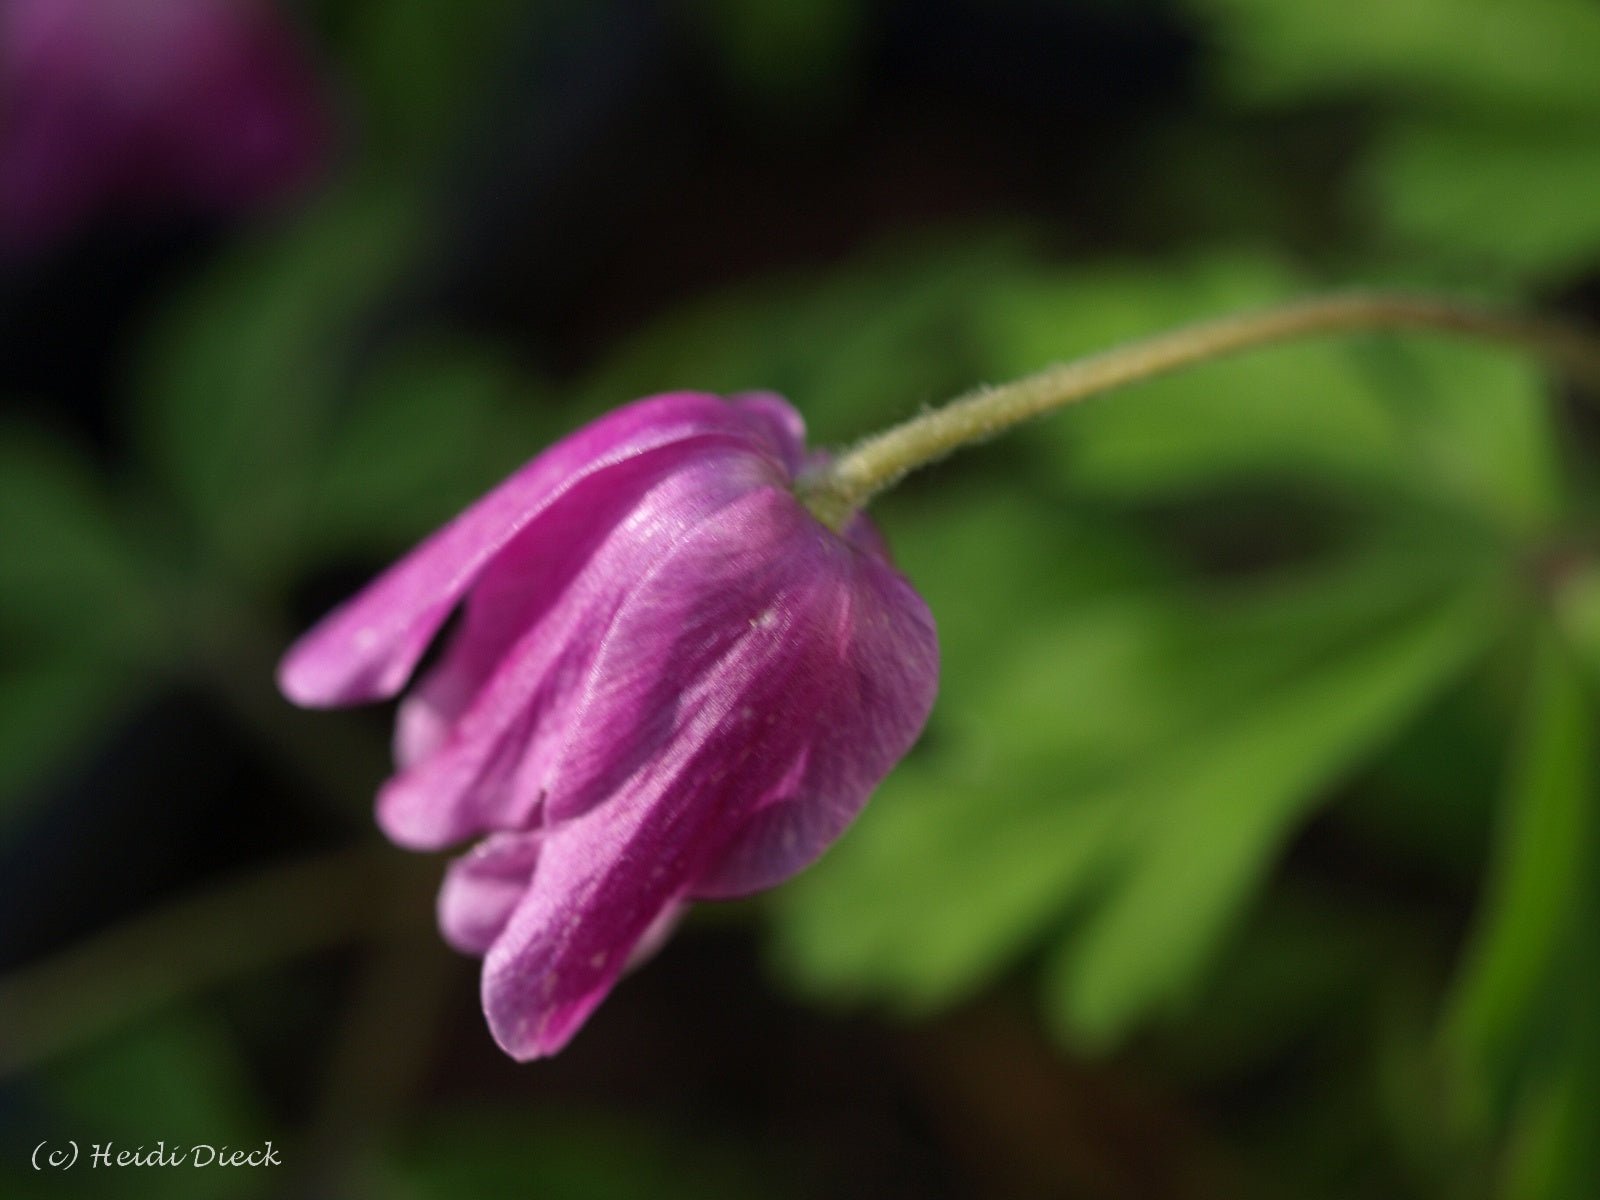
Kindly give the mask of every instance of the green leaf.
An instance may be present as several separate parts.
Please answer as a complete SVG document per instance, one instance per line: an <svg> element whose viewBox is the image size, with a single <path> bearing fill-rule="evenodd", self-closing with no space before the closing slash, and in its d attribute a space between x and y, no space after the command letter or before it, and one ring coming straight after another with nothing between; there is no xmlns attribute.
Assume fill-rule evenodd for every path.
<svg viewBox="0 0 1600 1200"><path fill-rule="evenodd" d="M0 1192L44 1199L97 1193L133 1198L218 1198L274 1194L282 1182L281 1168L238 1169L181 1167L91 1168L90 1147L110 1143L117 1150L192 1148L197 1144L257 1151L273 1133L264 1122L238 1051L224 1028L209 1017L188 1011L140 1026L102 1045L51 1066L39 1077L36 1094L53 1127L36 1134L64 1144L68 1137L79 1142L80 1158L73 1170L53 1174L28 1171L25 1160L0 1162ZM84 1178L104 1183L103 1189L89 1186Z"/></svg>
<svg viewBox="0 0 1600 1200"><path fill-rule="evenodd" d="M1047 791L1038 769L1003 770L997 753L986 770L963 762L953 766L906 763L881 786L860 823L815 869L774 897L775 931L773 950L776 966L795 985L812 996L846 1002L881 1001L904 1013L921 1013L960 1000L1028 947L1044 926L1093 884L1116 846L1117 815L1106 808ZM965 756L979 761L986 747L965 749ZM975 801L990 799L988 812Z"/></svg>
<svg viewBox="0 0 1600 1200"><path fill-rule="evenodd" d="M1600 55L1600 12L1586 0L1520 0L1515 5L1493 0L1352 0L1336 5L1255 0L1190 0L1196 10L1215 21L1210 37L1219 45L1219 65L1238 94L1259 102L1280 103L1330 95L1380 93L1430 104L1451 103L1496 111L1592 110L1600 104L1600 75L1593 67Z"/></svg>
<svg viewBox="0 0 1600 1200"><path fill-rule="evenodd" d="M368 153L404 163L408 170L442 150L484 95L483 83L510 31L534 17L550 20L574 9L576 4L547 1L535 9L523 0L453 0L447 5L428 0L351 0L333 37L360 95L364 139Z"/></svg>
<svg viewBox="0 0 1600 1200"><path fill-rule="evenodd" d="M1507 780L1501 830L1495 841L1497 857L1467 955L1449 1003L1445 1026L1447 1042L1481 1080L1492 1109L1503 1113L1545 996L1581 928L1587 887L1597 867L1593 845L1597 830L1594 805L1600 783L1594 755L1595 712L1581 667L1549 631L1545 631L1538 647L1524 721Z"/></svg>
<svg viewBox="0 0 1600 1200"><path fill-rule="evenodd" d="M224 1024L199 1013L179 1013L147 1023L92 1051L82 1053L49 1070L50 1092L58 1104L114 1137L239 1140L258 1132L259 1117L245 1071Z"/></svg>
<svg viewBox="0 0 1600 1200"><path fill-rule="evenodd" d="M1116 825L1101 808L1076 805L1061 784L1063 767L1080 748L1100 753L1138 721L1125 721L1121 667L1167 627L1167 612L1122 595L1161 574L1134 546L1079 516L1008 496L973 491L890 508L885 524L905 568L925 594L941 626L943 696L926 740L932 748L902 765L879 789L862 820L816 869L775 895L776 955L786 974L813 992L879 996L909 1010L944 1003L972 987L1020 949L1092 872L1098 853Z"/></svg>
<svg viewBox="0 0 1600 1200"><path fill-rule="evenodd" d="M1556 1200L1600 1194L1600 1142L1594 1138L1594 1116L1600 1109L1600 1013L1593 1000L1600 991L1600 861L1594 854L1593 814L1588 820L1589 852L1584 877L1570 898L1569 935L1557 961L1542 1008L1524 1082L1517 1089L1515 1113L1507 1139L1505 1194L1513 1200ZM1594 767L1591 748L1586 766L1593 801ZM1588 711L1592 727L1594 707L1592 691Z"/></svg>
<svg viewBox="0 0 1600 1200"><path fill-rule="evenodd" d="M131 660L147 654L161 635L149 571L110 496L77 452L32 430L0 429L0 628L16 636L93 651L103 656Z"/></svg>
<svg viewBox="0 0 1600 1200"><path fill-rule="evenodd" d="M135 685L125 672L101 659L65 652L53 652L47 660L11 662L0 676L0 829L16 814L17 803L54 770L68 762L73 750L85 748L127 701Z"/></svg>
<svg viewBox="0 0 1600 1200"><path fill-rule="evenodd" d="M1356 164L1358 215L1375 214L1392 241L1435 255L1482 280L1486 273L1554 282L1573 277L1600 254L1600 222L1593 199L1600 182L1592 135L1600 114L1600 10L1586 0L1530 0L1512 5L1496 0L1358 0L1344 5L1284 4L1271 0L1190 0L1196 9L1212 19L1216 64L1234 93L1253 103L1277 106L1336 98L1359 102L1376 116L1369 158Z"/></svg>
<svg viewBox="0 0 1600 1200"><path fill-rule="evenodd" d="M1416 871L1467 887L1475 886L1484 866L1486 835L1498 802L1497 781L1502 755L1499 744L1505 716L1498 683L1505 664L1492 654L1481 667L1442 694L1410 727L1405 738L1381 754L1363 774L1363 786L1341 801L1339 819L1341 829L1382 855L1409 862Z"/></svg>
<svg viewBox="0 0 1600 1200"><path fill-rule="evenodd" d="M548 414L540 420L518 419L516 413L534 411L526 383L503 357L472 345L421 341L388 356L361 381L350 409L332 423L309 526L319 545L331 551L363 550L390 551L413 541L477 497L522 460L533 455L562 432Z"/></svg>
<svg viewBox="0 0 1600 1200"><path fill-rule="evenodd" d="M792 104L810 101L841 81L854 65L865 16L863 0L792 0L784 4L753 5L734 0L699 0L694 9L720 50L725 67L745 89L761 97Z"/></svg>
<svg viewBox="0 0 1600 1200"><path fill-rule="evenodd" d="M1370 159L1362 169L1363 183L1386 228L1405 245L1414 245L1475 270L1559 282L1600 261L1600 157L1596 151L1594 130L1600 122L1599 106L1587 118L1568 123L1484 124L1428 117L1397 122L1379 134Z"/></svg>
<svg viewBox="0 0 1600 1200"><path fill-rule="evenodd" d="M1406 556L1386 554L1212 597L1129 587L1137 572L1032 606L1007 604L1003 631L990 622L976 652L955 650L941 699L923 750L889 777L852 831L817 867L773 898L779 969L808 992L846 999L873 998L913 1012L947 1003L975 989L1073 909L1097 903L1121 875L1137 873L1140 854L1161 851L1160 822L1194 817L1175 807L1190 797L1192 776L1209 789L1195 803L1233 804L1231 792L1215 802L1210 777L1237 765L1244 748L1220 764L1205 761L1222 737L1264 754L1281 790L1288 758L1303 778L1324 767L1295 757L1331 754L1312 734L1280 747L1249 722L1272 726L1264 713L1370 640L1378 646L1391 628L1447 597L1460 580L1412 551ZM1315 798L1324 779L1313 777L1290 798L1272 791L1282 826ZM957 538L944 571L954 579L981 560ZM1446 671L1446 648L1420 636L1416 654L1437 648L1436 669ZM1010 543L1002 525L990 540L1037 553L1027 539ZM1420 663L1412 674L1419 704L1426 684ZM1268 857L1276 844L1262 831L1254 845ZM1350 730L1340 747L1356 754L1359 730ZM1374 726L1386 715L1358 696ZM1286 728L1297 737L1314 713ZM1271 813L1246 812L1258 829Z"/></svg>
<svg viewBox="0 0 1600 1200"><path fill-rule="evenodd" d="M1600 1110L1600 1022L1594 1014L1592 1000L1600 981L1591 947L1580 994L1589 1001L1587 1011L1572 1017L1573 1026L1558 1061L1528 1092L1514 1132L1504 1194L1511 1200L1568 1200L1600 1194L1600 1145L1594 1137L1594 1117Z"/></svg>
<svg viewBox="0 0 1600 1200"><path fill-rule="evenodd" d="M1008 230L974 229L957 236L886 243L843 269L731 288L652 322L584 381L579 389L587 410L599 411L638 396L684 386L722 393L767 387L786 395L805 414L813 443L840 443L868 433L968 387L991 369L973 335L979 313L996 290L1029 268L1025 241Z"/></svg>
<svg viewBox="0 0 1600 1200"><path fill-rule="evenodd" d="M1548 389L1539 365L1503 349L1461 342L1419 338L1390 344L1385 354L1373 356L1375 383L1403 426L1408 447L1409 491L1424 504L1441 504L1484 521L1487 526L1520 542L1548 535L1562 512L1565 496Z"/></svg>
<svg viewBox="0 0 1600 1200"><path fill-rule="evenodd" d="M1369 1088L1375 1083L1384 1118L1384 1139L1405 1164L1416 1195L1467 1197L1499 1195L1483 1186L1498 1168L1497 1141L1479 1124L1465 1120L1447 1063L1441 1062L1433 1032L1437 986L1424 946L1413 935L1410 952L1377 961L1369 948L1366 981L1380 984L1382 1005L1363 1014L1370 1030L1377 1024L1376 1059L1367 1065Z"/></svg>
<svg viewBox="0 0 1600 1200"><path fill-rule="evenodd" d="M795 1193L768 1165L752 1161L747 1152L685 1130L576 1114L565 1108L561 1112L491 1111L440 1114L393 1155L386 1171L393 1195L411 1200L454 1200L458 1197L515 1195L559 1197L563 1200L728 1200L745 1197L781 1197Z"/></svg>
<svg viewBox="0 0 1600 1200"><path fill-rule="evenodd" d="M1124 500L1171 496L1243 478L1297 481L1369 501L1375 495L1408 494L1432 507L1444 502L1479 520L1523 533L1547 525L1558 506L1558 475L1544 387L1537 368L1507 351L1417 337L1342 336L1252 351L1131 388L1044 419L1027 436L1058 451L1062 472L1079 491ZM1036 277L999 290L981 311L988 357L1000 377L1017 375L1204 318L1271 305L1313 289L1273 255L1230 251L1179 263L1090 268Z"/></svg>
<svg viewBox="0 0 1600 1200"><path fill-rule="evenodd" d="M1024 494L1012 486L985 486L977 480L926 489L913 495L894 490L874 505L873 515L892 547L898 564L936 613L941 646L941 687L946 695L990 686L998 651L1011 631L1026 636L1057 622L1062 612L1106 597L1146 592L1155 585L1172 583L1174 574L1132 527L1042 493Z"/></svg>
<svg viewBox="0 0 1600 1200"><path fill-rule="evenodd" d="M233 254L162 319L145 349L139 380L139 432L145 456L184 510L210 559L234 577L260 582L282 572L294 556L331 414L346 384L359 334L381 291L392 286L414 242L414 226L405 204L392 194L350 194L336 197L289 229L265 237Z"/></svg>
<svg viewBox="0 0 1600 1200"><path fill-rule="evenodd" d="M1564 635L1568 640L1577 659L1584 664L1593 680L1600 681L1600 565L1584 563L1561 580L1555 596L1556 616Z"/></svg>
<svg viewBox="0 0 1600 1200"><path fill-rule="evenodd" d="M1106 899L1059 951L1050 970L1051 1008L1063 1036L1077 1044L1104 1046L1117 1040L1138 1020L1187 999L1243 906L1263 881L1278 850L1315 800L1403 724L1484 645L1501 611L1497 594L1469 589L1382 622L1354 639L1348 630L1326 643L1320 656L1237 706L1221 705L1210 725L1119 785L1115 802L1138 813L1141 829L1125 874Z"/></svg>
<svg viewBox="0 0 1600 1200"><path fill-rule="evenodd" d="M4 672L0 672L0 817L10 817L13 803L94 734L127 698L137 668L158 658L170 632L146 563L106 490L74 451L33 431L10 428L0 434L0 634L9 648Z"/></svg>
<svg viewBox="0 0 1600 1200"><path fill-rule="evenodd" d="M1286 478L1308 475L1325 483L1400 474L1403 462L1401 430L1349 340L1315 340L1249 353L1175 374L1049 417L1030 436L1058 448L1074 487L1119 498L1166 496L1242 476ZM1039 275L999 294L982 312L982 332L996 376L1005 378L1099 351L1195 320L1281 302L1310 290L1309 284L1270 252L1224 251L1189 261L1093 266Z"/></svg>
<svg viewBox="0 0 1600 1200"><path fill-rule="evenodd" d="M1257 1069L1269 1070L1298 1044L1338 1029L1373 988L1375 952L1394 952L1383 941L1393 940L1393 931L1373 919L1356 919L1331 898L1286 880L1252 911L1215 961L1206 987L1195 994L1193 1007L1158 1042L1163 1062L1175 1062L1185 1077L1220 1082Z"/></svg>

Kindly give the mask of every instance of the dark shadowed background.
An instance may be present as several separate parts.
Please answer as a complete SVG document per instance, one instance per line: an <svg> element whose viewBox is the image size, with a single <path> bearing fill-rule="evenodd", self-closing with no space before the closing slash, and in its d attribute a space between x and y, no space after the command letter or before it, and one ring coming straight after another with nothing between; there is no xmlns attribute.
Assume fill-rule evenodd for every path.
<svg viewBox="0 0 1600 1200"><path fill-rule="evenodd" d="M775 388L795 401L819 445L843 443L950 395L1194 318L1353 283L1416 286L1600 319L1600 17L1591 0L1075 0L605 2L601 0L0 0L0 776L0 1193L7 1195L477 1197L1379 1198L1582 1200L1600 1194L1600 830L1595 756L1600 613L1595 397L1526 358L1415 334L1326 340L1207 367L1061 415L918 476L879 505L880 525L941 624L942 694L924 739L817 869L767 897L700 909L555 1061L517 1066L493 1047L478 1007L476 966L438 941L431 898L444 863L385 845L368 810L387 765L388 711L298 713L273 692L273 663L295 633L514 466L601 410L658 390ZM273 1138L281 1168L33 1171L39 1142L258 1146Z"/></svg>

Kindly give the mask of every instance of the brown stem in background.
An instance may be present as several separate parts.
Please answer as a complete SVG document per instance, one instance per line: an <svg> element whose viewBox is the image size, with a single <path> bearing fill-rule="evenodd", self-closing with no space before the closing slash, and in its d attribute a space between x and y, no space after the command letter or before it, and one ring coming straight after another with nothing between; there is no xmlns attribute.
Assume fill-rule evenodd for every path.
<svg viewBox="0 0 1600 1200"><path fill-rule="evenodd" d="M397 858L384 847L360 846L264 867L192 896L149 911L39 963L0 977L0 1075L16 1072L105 1035L184 996L297 955L360 938L389 921L398 875Z"/></svg>

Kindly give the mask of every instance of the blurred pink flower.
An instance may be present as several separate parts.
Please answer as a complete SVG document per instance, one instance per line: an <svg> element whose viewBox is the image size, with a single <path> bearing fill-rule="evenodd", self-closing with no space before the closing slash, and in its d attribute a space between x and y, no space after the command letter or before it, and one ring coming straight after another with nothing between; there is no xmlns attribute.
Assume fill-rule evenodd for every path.
<svg viewBox="0 0 1600 1200"><path fill-rule="evenodd" d="M344 705L397 693L452 610L465 599L464 618L437 661L400 705L395 750L399 770L379 792L378 822L395 842L423 850L483 839L450 867L438 904L444 936L459 949L484 954L483 1001L493 1034L507 1053L524 1060L559 1050L613 985L628 958L688 900L737 896L775 885L809 864L841 833L923 728L935 694L938 653L932 617L863 517L838 535L797 501L793 486L806 461L800 416L778 396L679 393L635 402L578 431L529 463L313 629L283 659L279 686L300 705Z"/></svg>
<svg viewBox="0 0 1600 1200"><path fill-rule="evenodd" d="M284 195L306 183L326 158L332 130L325 94L300 43L267 0L5 0L0 6L0 245L16 253L47 246L110 208L130 206L149 210L234 211Z"/></svg>

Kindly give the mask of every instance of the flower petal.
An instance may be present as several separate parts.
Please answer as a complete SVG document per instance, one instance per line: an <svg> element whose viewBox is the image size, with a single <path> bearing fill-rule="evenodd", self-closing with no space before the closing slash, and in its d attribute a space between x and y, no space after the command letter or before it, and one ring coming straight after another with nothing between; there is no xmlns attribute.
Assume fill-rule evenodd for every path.
<svg viewBox="0 0 1600 1200"><path fill-rule="evenodd" d="M721 851L731 827L729 806L737 807L747 775L731 779L722 772L739 759L747 730L720 720L715 697L703 694L690 699L690 707L701 716L699 735L675 739L638 770L610 799L579 818L545 829L540 860L527 892L486 957L483 978L483 1005L496 1040L510 1055L523 1060L553 1053L566 1043L653 934L678 909L688 886Z"/></svg>
<svg viewBox="0 0 1600 1200"><path fill-rule="evenodd" d="M761 775L769 788L760 805L801 797L808 788L829 792L826 802L851 815L915 739L925 722L936 690L938 655L933 620L924 602L898 572L882 559L826 529L784 489L755 492L709 517L697 537L684 541L636 591L607 633L561 759L524 783L548 793L547 824L573 818L610 796L632 771L670 742L690 734L689 686L713 688L723 706L737 704L732 719L775 731ZM741 655L724 658L736 643Z"/></svg>
<svg viewBox="0 0 1600 1200"><path fill-rule="evenodd" d="M437 901L438 922L446 941L458 950L482 956L498 938L527 889L541 851L539 833L496 834L450 864Z"/></svg>
<svg viewBox="0 0 1600 1200"><path fill-rule="evenodd" d="M778 393L767 391L751 391L734 395L729 399L739 410L753 421L761 423L766 439L781 455L791 479L798 476L806 461L807 453L805 442L806 432L803 416Z"/></svg>
<svg viewBox="0 0 1600 1200"><path fill-rule="evenodd" d="M503 603L490 588L480 609L469 606L469 627L419 693L418 706L440 706L435 714L408 712L399 750L412 762L380 790L377 818L388 836L403 845L432 850L493 830L524 828L532 822L549 785L549 770L572 734L573 711L617 613L640 582L712 513L757 488L771 489L781 470L770 458L741 448L709 450L699 444L681 449L644 495L629 498L626 520L603 522L605 536L597 550L585 549L582 567L575 574L554 576L556 595L536 620L506 622L522 632L509 647L499 641L501 621L483 615L484 637L474 641L472 618ZM490 573L513 580L537 576L515 553ZM542 526L535 551L555 550ZM433 743L446 724L449 732L442 742ZM470 703L454 708L470 692Z"/></svg>
<svg viewBox="0 0 1600 1200"><path fill-rule="evenodd" d="M484 1004L496 1037L509 1054L526 1059L558 1050L610 988L630 953L659 915L692 893L740 890L750 879L787 874L815 856L854 815L868 791L915 737L927 715L933 690L932 626L925 609L897 574L820 526L785 489L769 488L746 495L702 522L629 596L609 630L561 759L549 770L542 854L526 895L485 961ZM862 727L833 727L840 716L864 720ZM737 861L728 858L736 837L741 848ZM869 653L852 649L865 636Z"/></svg>
<svg viewBox="0 0 1600 1200"><path fill-rule="evenodd" d="M634 402L577 431L530 462L391 567L361 593L335 611L292 647L279 668L279 686L286 696L302 706L333 706L385 698L400 690L440 625L490 562L532 522L581 481L655 449L709 435L731 435L746 441L751 438L751 419L717 397L698 393L675 393Z"/></svg>
<svg viewBox="0 0 1600 1200"><path fill-rule="evenodd" d="M786 717L804 748L785 777L775 781L760 807L743 822L720 861L696 882L690 895L702 899L738 896L773 887L809 865L854 821L872 792L921 734L937 691L938 647L932 614L910 584L882 559L855 551L847 574L835 580L843 601L824 611L835 623L830 636L816 636L793 648L793 661L764 674L745 696L745 703L758 711L775 712L786 698L790 704Z"/></svg>
<svg viewBox="0 0 1600 1200"><path fill-rule="evenodd" d="M483 1004L493 1035L505 1051L521 1061L552 1054L566 1043L611 987L648 931L675 908L684 883L679 873L649 864L658 855L687 854L697 829L680 819L685 809L692 811L692 797L684 792L685 805L667 805L641 793L630 803L607 807L589 820L572 823L546 836L533 882L485 958L482 980Z"/></svg>
<svg viewBox="0 0 1600 1200"><path fill-rule="evenodd" d="M400 703L395 743L397 765L409 769L443 746L451 728L522 638L548 618L601 547L643 501L641 497L703 450L694 442L658 448L582 480L505 547L485 568L467 598L462 626L448 644L438 663ZM568 645L571 629L548 631L538 641L554 650ZM568 603L569 614L582 608Z"/></svg>

